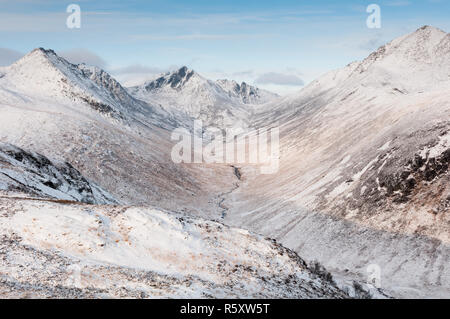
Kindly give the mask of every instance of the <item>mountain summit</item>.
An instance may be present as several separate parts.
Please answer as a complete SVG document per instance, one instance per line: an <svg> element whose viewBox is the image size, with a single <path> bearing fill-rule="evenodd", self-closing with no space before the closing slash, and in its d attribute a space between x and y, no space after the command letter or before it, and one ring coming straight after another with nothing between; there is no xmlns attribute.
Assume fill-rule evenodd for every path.
<svg viewBox="0 0 450 319"><path fill-rule="evenodd" d="M250 85L244 82L240 84L233 80L222 79L215 81L211 81L204 78L194 71L185 66L172 72L168 72L153 80L147 82L140 86L131 88L132 91L136 92L143 89L149 93L157 93L165 89L170 89L179 92L184 89L189 90L189 88L209 85L210 87L211 94L228 96L234 102L239 102L245 104L261 104L272 100L278 97L278 95L258 88Z"/></svg>
<svg viewBox="0 0 450 319"><path fill-rule="evenodd" d="M221 127L242 126L247 126L249 116L253 111L255 105L266 103L279 97L277 95L249 85L245 83L239 85L236 81L224 80L212 81L203 77L196 72L185 66L175 71L166 73L153 80L146 82L141 85L132 87L128 89L131 95L138 99L142 100L154 105L159 105L169 113L176 117L181 113L183 117L189 117L203 120L208 125L213 125Z"/></svg>
<svg viewBox="0 0 450 319"><path fill-rule="evenodd" d="M155 80L149 82L144 86L147 91L151 91L155 90L160 89L166 86L170 86L172 89L179 90L184 86L195 73L194 71L189 69L185 66L184 66L178 70L173 72L169 72L162 76L161 76Z"/></svg>
<svg viewBox="0 0 450 319"><path fill-rule="evenodd" d="M390 83L394 86L399 88L403 92L408 92L421 91L427 88L433 87L444 81L448 81L450 72L450 35L440 29L429 26L424 26L412 33L396 39L381 47L375 52L370 55L356 67L353 74L361 74L356 77L366 84L371 84L378 83L385 86Z"/></svg>
<svg viewBox="0 0 450 319"><path fill-rule="evenodd" d="M34 50L7 68L5 74L2 78L2 85L9 88L11 92L16 92L42 99L51 99L65 104L74 102L85 103L95 110L113 117L120 118L126 113L133 113L143 108L140 102L130 96L122 86L106 72L100 68L88 66L84 64L76 65L70 63L51 50L39 48Z"/></svg>

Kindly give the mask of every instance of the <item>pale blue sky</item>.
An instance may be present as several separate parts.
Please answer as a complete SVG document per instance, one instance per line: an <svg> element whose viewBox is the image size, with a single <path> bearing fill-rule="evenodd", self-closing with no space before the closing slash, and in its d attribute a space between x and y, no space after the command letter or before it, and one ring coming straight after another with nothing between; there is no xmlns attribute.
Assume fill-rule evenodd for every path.
<svg viewBox="0 0 450 319"><path fill-rule="evenodd" d="M0 64L6 64L12 59L37 47L51 48L77 62L81 60L101 66L126 83L133 83L162 71L185 65L210 78L230 78L251 83L283 94L300 89L302 82L307 83L328 70L341 67L355 60L362 59L379 46L396 37L414 30L425 24L436 26L446 31L450 31L450 0L433 0L333 1L327 0L305 1L282 0L274 1L196 0L104 1L0 0ZM66 7L73 2L81 6L81 29L67 29L66 24ZM373 2L381 6L382 29L369 29L366 25L367 14L366 7Z"/></svg>

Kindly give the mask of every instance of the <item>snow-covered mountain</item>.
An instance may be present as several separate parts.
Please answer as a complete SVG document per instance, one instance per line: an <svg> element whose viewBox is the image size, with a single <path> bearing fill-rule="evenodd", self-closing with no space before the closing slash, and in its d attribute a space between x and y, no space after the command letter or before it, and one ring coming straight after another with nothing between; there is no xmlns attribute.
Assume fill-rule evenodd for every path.
<svg viewBox="0 0 450 319"><path fill-rule="evenodd" d="M170 153L173 143L170 138L172 129L181 125L163 109L132 97L120 84L104 71L94 67L70 64L51 50L36 49L12 65L1 70L3 75L0 79L0 140L31 152L35 152L53 160L70 163L85 177L107 190L119 201L128 204L154 204L161 208L179 210L195 210L200 214L215 210L224 186L232 184L234 175L230 167L219 168L178 165L172 162ZM213 181L210 177L216 174L231 177L221 182ZM192 202L192 196L198 196L205 205L200 205Z"/></svg>
<svg viewBox="0 0 450 319"><path fill-rule="evenodd" d="M450 137L450 38L448 33L432 27L423 27L382 47L365 59L324 75L294 95L279 99L247 85L229 81L208 81L192 70L183 68L136 87L125 89L104 71L97 68L70 64L51 51L38 49L11 66L0 70L0 140L20 147L33 157L52 159L48 169L15 160L7 152L0 166L4 172L14 171L26 181L25 185L40 189L39 197L60 198L43 188L50 181L67 195L77 183L64 174L69 164L79 172L73 180L93 181L127 207L100 207L50 201L9 198L7 188L18 186L0 174L4 206L9 209L0 225L7 235L1 244L8 246L10 258L2 260L3 291L15 286L16 293L28 288L39 296L39 280L46 283L41 295L74 294L73 290L59 289L55 283L68 278L61 265L80 263L94 286L82 289L82 296L118 296L120 289L124 296L158 296L199 296L342 297L342 291L327 282L314 283L310 273L285 256L282 262L267 242L256 236L212 222L181 216L178 212L221 222L275 238L308 261L317 260L329 269L340 284L366 280L368 265L380 267L382 288L396 297L450 297L450 214L449 161ZM242 164L174 164L171 158L171 128L189 125L193 118L200 118L208 125L245 129L276 125L280 127L280 170L274 175L260 175L255 167ZM51 256L51 269L63 269L56 281L32 269L44 260L42 256ZM142 284L139 289L133 283L149 275L166 288L161 289ZM229 272L229 265L255 265L252 274ZM24 246L34 248L25 255L33 262L21 269L15 256L23 254ZM195 256L200 268L184 269ZM231 290L226 278L244 284ZM67 233L61 230L76 219L76 226ZM294 272L294 285L274 277L288 278ZM49 224L55 225L55 236L48 236ZM150 252L151 258L137 258ZM137 205L154 208L132 208ZM169 242L168 246L152 244ZM59 248L50 253L48 247ZM268 294L254 293L263 290Z"/></svg>
<svg viewBox="0 0 450 319"><path fill-rule="evenodd" d="M92 109L110 118L128 123L132 121L144 121L156 125L172 127L176 124L164 110L134 98L112 77L106 72L98 67L88 66L84 64L74 65L59 56L52 50L47 50L40 48L34 50L10 66L1 69L0 86L0 100L14 105L23 104L54 103L67 104L76 108L81 112L86 112L86 108Z"/></svg>
<svg viewBox="0 0 450 319"><path fill-rule="evenodd" d="M268 104L255 118L255 124L266 125L276 122L280 123L281 153L279 173L272 175L254 175L252 169L240 168L244 183L223 203L231 208L227 213L226 222L280 239L282 243L309 258L316 258L328 268L343 276L359 274L363 278L367 276L366 267L372 263L381 266L385 288L396 296L450 296L450 267L446 261L450 258L450 178L449 174L450 94L450 34L433 27L423 27L384 46L361 62L355 62L340 70L330 72L312 83L300 92L275 104Z"/></svg>
<svg viewBox="0 0 450 319"><path fill-rule="evenodd" d="M244 128L248 126L248 120L253 112L256 105L265 103L278 98L276 94L271 93L249 85L245 83L239 84L234 81L226 80L220 80L216 81L208 80L203 77L196 72L186 67L183 67L175 71L167 73L151 81L146 82L141 85L129 88L129 93L138 99L143 100L155 105L160 105L171 114L175 116L180 112L183 118L189 117L203 120L206 125L217 126L222 128L227 127Z"/></svg>
<svg viewBox="0 0 450 319"><path fill-rule="evenodd" d="M255 87L243 82L240 84L233 80L221 79L216 81L216 82L231 98L236 99L245 104L263 104L274 100L280 97L277 94Z"/></svg>

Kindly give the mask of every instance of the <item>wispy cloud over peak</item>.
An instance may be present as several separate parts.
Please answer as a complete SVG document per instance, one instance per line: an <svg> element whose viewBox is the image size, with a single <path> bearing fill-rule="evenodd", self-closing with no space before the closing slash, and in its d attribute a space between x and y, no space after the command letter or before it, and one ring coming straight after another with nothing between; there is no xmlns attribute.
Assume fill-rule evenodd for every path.
<svg viewBox="0 0 450 319"><path fill-rule="evenodd" d="M260 84L270 84L283 85L298 86L302 86L304 85L304 81L296 75L279 73L273 72L268 72L270 73L265 73L260 75L255 81L255 83Z"/></svg>

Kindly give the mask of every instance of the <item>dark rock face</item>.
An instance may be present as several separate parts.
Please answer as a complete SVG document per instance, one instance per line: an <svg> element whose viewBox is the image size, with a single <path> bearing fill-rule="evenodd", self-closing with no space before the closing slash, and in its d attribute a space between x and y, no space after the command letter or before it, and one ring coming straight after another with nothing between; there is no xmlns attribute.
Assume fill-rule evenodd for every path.
<svg viewBox="0 0 450 319"><path fill-rule="evenodd" d="M122 116L110 106L106 104L102 103L86 97L80 97L83 101L90 105L93 109L103 114L109 115L114 118L122 118Z"/></svg>
<svg viewBox="0 0 450 319"><path fill-rule="evenodd" d="M386 188L387 190L386 196L390 197L394 197L394 202L402 203L408 201L408 197L420 182L431 182L436 178L448 172L450 161L450 149L448 149L439 156L435 158L424 158L417 154L408 163L404 170L394 175L382 176L380 179L380 186Z"/></svg>
<svg viewBox="0 0 450 319"><path fill-rule="evenodd" d="M258 89L247 84L248 83L242 82L241 85L237 84L236 91L237 94L241 96L244 103L250 103L253 97L257 97L259 96Z"/></svg>
<svg viewBox="0 0 450 319"><path fill-rule="evenodd" d="M179 89L194 75L194 71L190 70L185 66L173 73L169 73L147 84L144 88L148 91L159 89L165 86L169 86L174 89Z"/></svg>
<svg viewBox="0 0 450 319"><path fill-rule="evenodd" d="M343 200L330 201L324 196L320 203L321 208L334 212L346 217L349 211L358 211L356 219L379 215L381 219L383 212L392 212L396 214L406 213L412 211L419 213L432 213L438 215L449 211L450 205L449 197L450 191L449 185L450 179L449 169L450 163L450 148L442 140L450 131L449 123L445 122L433 124L426 128L412 132L407 135L394 137L386 149L380 149L375 160L373 157L370 165L365 161L360 162L357 167L350 166L345 175L331 186L328 192L345 182L348 192L341 195ZM352 176L365 168L366 169L360 177L356 179ZM366 155L362 154L361 159Z"/></svg>
<svg viewBox="0 0 450 319"><path fill-rule="evenodd" d="M95 186L83 177L80 172L73 167L70 163L54 163L47 158L39 154L28 152L14 146L7 144L0 144L0 174L6 177L10 181L9 190L19 191L28 194L59 199L56 194L64 194L76 201L91 204L111 202L111 198L104 198L99 189L94 190ZM46 191L47 187L58 192Z"/></svg>

